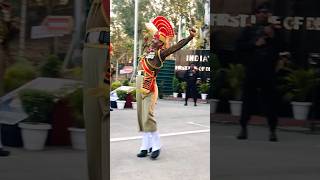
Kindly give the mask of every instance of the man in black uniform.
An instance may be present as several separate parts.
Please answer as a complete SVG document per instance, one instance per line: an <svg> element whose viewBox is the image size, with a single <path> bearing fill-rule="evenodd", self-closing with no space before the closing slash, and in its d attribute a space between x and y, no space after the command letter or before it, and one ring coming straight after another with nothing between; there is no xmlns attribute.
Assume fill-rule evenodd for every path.
<svg viewBox="0 0 320 180"><path fill-rule="evenodd" d="M240 117L241 130L237 138L240 139L247 139L247 125L252 113L254 99L258 93L261 95L263 101L264 111L268 121L270 132L269 141L277 141L276 130L277 125L276 104L276 76L275 67L279 57L279 53L282 49L282 42L280 39L278 28L268 23L268 18L270 14L268 3L264 3L257 8L255 12L256 18L256 25L251 25L245 28L237 42L237 51L241 61L244 62L246 69L246 75L243 88L243 102L241 118Z"/></svg>
<svg viewBox="0 0 320 180"><path fill-rule="evenodd" d="M194 100L194 106L197 106L197 94L198 96L197 88L197 84L198 72L194 66L196 66L192 63L190 66L190 69L185 72L184 77L185 81L187 82L187 86L186 93L185 104L183 105L187 106L188 98L193 98Z"/></svg>

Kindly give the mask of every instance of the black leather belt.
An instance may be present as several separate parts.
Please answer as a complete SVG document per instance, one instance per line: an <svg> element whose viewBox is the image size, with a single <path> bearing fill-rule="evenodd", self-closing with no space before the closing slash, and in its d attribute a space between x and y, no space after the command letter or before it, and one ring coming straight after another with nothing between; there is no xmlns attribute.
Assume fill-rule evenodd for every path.
<svg viewBox="0 0 320 180"><path fill-rule="evenodd" d="M87 32L86 34L85 43L86 43L93 44L91 43L98 44L109 44L110 42L110 33L106 31L90 31L92 32Z"/></svg>

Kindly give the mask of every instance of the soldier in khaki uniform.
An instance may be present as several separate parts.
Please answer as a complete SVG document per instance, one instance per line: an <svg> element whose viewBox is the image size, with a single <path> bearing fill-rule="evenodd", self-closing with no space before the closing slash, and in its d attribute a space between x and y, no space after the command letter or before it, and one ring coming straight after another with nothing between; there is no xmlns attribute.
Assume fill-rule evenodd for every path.
<svg viewBox="0 0 320 180"><path fill-rule="evenodd" d="M139 154L136 155L139 157L146 157L148 153L148 149L151 153L152 150L151 157L152 159L156 159L159 155L161 146L159 133L157 131L157 123L154 114L155 105L157 101L158 95L158 89L156 81L157 74L163 65L166 57L184 47L188 42L192 40L195 35L195 30L193 29L190 30L190 36L180 41L176 44L168 48L170 38L174 38L174 32L168 20L161 16L157 16L151 23L147 23L146 25L149 32L152 36L152 41L150 46L146 51L139 61L138 70L138 74L136 78L137 94L136 93L137 105L137 110L139 129L143 134L142 143Z"/></svg>
<svg viewBox="0 0 320 180"><path fill-rule="evenodd" d="M109 45L109 1L105 0L93 0L87 21L85 42L83 54L84 101L84 114L87 137L87 146L88 174L90 180L105 180L109 179L109 117L109 81L104 77L109 64L109 55L108 51Z"/></svg>

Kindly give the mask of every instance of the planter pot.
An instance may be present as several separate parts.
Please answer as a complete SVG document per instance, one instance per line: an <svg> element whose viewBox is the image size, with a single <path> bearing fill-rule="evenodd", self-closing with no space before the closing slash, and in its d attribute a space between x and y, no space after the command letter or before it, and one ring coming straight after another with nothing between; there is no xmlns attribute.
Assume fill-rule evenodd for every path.
<svg viewBox="0 0 320 180"><path fill-rule="evenodd" d="M241 115L242 105L242 101L229 101L230 105L231 113L233 116L239 116Z"/></svg>
<svg viewBox="0 0 320 180"><path fill-rule="evenodd" d="M206 100L207 99L207 95L209 94L201 94L201 98L202 100Z"/></svg>
<svg viewBox="0 0 320 180"><path fill-rule="evenodd" d="M85 150L86 148L86 130L82 128L77 128L71 127L67 129L70 131L71 136L72 148L78 150Z"/></svg>
<svg viewBox="0 0 320 180"><path fill-rule="evenodd" d="M308 117L310 106L313 104L310 102L292 102L291 105L292 103L293 111L294 119L299 120L306 120Z"/></svg>
<svg viewBox="0 0 320 180"><path fill-rule="evenodd" d="M132 102L132 107L133 109L137 109L137 102Z"/></svg>
<svg viewBox="0 0 320 180"><path fill-rule="evenodd" d="M186 93L182 93L182 98L185 99L186 97Z"/></svg>
<svg viewBox="0 0 320 180"><path fill-rule="evenodd" d="M208 102L210 102L210 113L216 113L216 111L218 104L219 100L217 99L212 99Z"/></svg>
<svg viewBox="0 0 320 180"><path fill-rule="evenodd" d="M124 109L126 101L119 100L115 102L117 102L117 109Z"/></svg>
<svg viewBox="0 0 320 180"><path fill-rule="evenodd" d="M174 92L173 95L174 98L177 98L178 97L178 93Z"/></svg>
<svg viewBox="0 0 320 180"><path fill-rule="evenodd" d="M43 150L44 148L48 133L48 130L51 129L51 125L50 124L42 123L33 123L29 122L31 123L19 123L19 125L18 125L21 129L21 131L23 143L24 148L28 150Z"/></svg>

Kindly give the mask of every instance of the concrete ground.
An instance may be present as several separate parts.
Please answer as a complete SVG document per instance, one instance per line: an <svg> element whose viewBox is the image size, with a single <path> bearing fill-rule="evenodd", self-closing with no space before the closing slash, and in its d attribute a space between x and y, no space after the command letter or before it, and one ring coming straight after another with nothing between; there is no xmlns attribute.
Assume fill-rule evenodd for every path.
<svg viewBox="0 0 320 180"><path fill-rule="evenodd" d="M209 113L210 109L209 104L199 104L196 108L190 101L189 106L183 106L183 102L173 101L159 100L156 109L156 115L159 131L162 136L161 139L162 147L160 157L156 160L151 160L149 157L140 159L136 157L141 144L140 135L137 131L137 123L136 110L129 109L123 110L115 110L111 112L111 142L110 146L111 168L111 180L140 180L144 179L161 180L210 180L210 138L209 125L210 127Z"/></svg>
<svg viewBox="0 0 320 180"><path fill-rule="evenodd" d="M6 147L5 149L11 151L11 155L8 157L0 157L0 180L87 180L86 155L85 151L72 150L71 147L64 148L58 147L48 147L43 151L27 151L21 148L10 148Z"/></svg>
<svg viewBox="0 0 320 180"><path fill-rule="evenodd" d="M213 123L211 126L211 135L213 143L212 151L211 155L213 159L211 176L215 180L303 180L316 180L320 179L320 136L301 133L278 131L280 142L268 142L268 130L266 127L250 126L249 131L249 140L242 141L236 140L235 136L238 133L239 127L235 125L224 125Z"/></svg>
<svg viewBox="0 0 320 180"><path fill-rule="evenodd" d="M314 135L301 133L280 131L278 133L280 142L268 142L268 128L261 126L249 126L249 140L241 141L234 139L240 128L236 125L211 123L211 140L212 144L210 156L209 108L209 104L200 104L196 107L192 106L183 107L183 102L159 100L156 115L159 125L159 131L163 137L161 138L163 146L159 159L154 161L147 158L140 159L135 157L141 144L137 130L136 111L131 109L121 110L115 110L111 112L111 155L111 180L139 180L143 179L162 180L209 180L209 178L216 180L320 180L320 135ZM8 157L0 157L0 180L42 179L51 180L87 180L86 151L74 151L69 147L48 147L43 151L27 151L20 148L7 148L13 154ZM210 174L210 157L212 161Z"/></svg>

